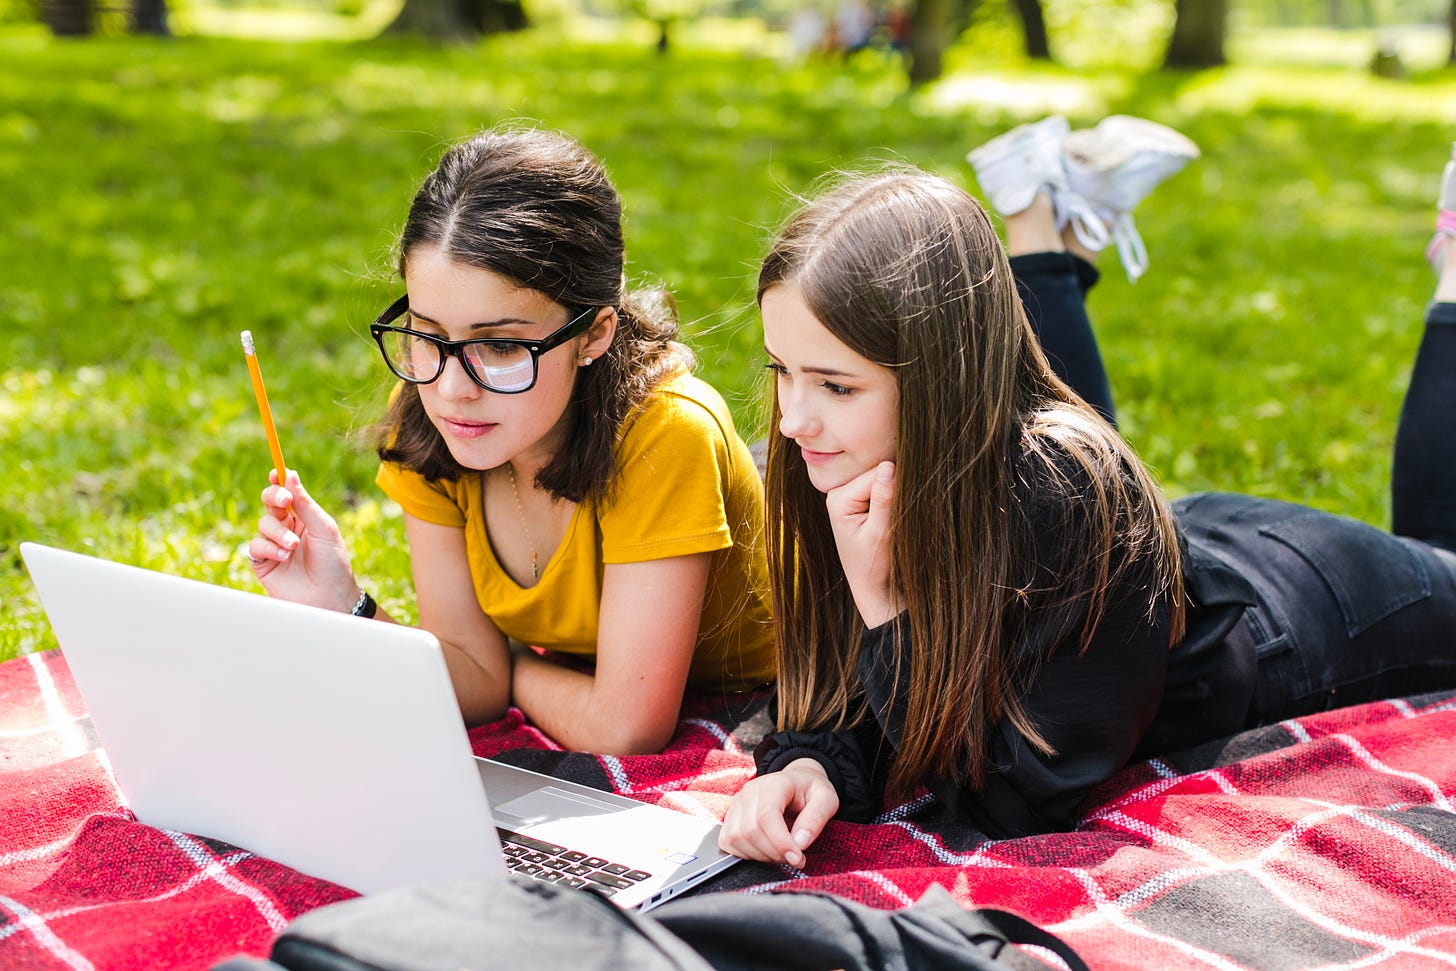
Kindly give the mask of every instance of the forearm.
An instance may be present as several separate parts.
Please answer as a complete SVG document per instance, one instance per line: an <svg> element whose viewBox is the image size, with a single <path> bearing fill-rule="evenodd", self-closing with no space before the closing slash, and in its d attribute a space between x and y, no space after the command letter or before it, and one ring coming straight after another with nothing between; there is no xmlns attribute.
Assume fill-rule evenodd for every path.
<svg viewBox="0 0 1456 971"><path fill-rule="evenodd" d="M573 750L619 755L659 753L668 743L675 729L680 703L669 712L649 704L638 704L635 699L620 692L606 692L593 673L574 670L543 658L526 648L515 653L511 682L513 701L531 721L564 747Z"/></svg>
<svg viewBox="0 0 1456 971"><path fill-rule="evenodd" d="M442 650L463 719L468 726L475 726L497 720L505 714L511 699L511 658L504 646L489 651L490 663L485 663L473 653L469 653L447 641L441 640Z"/></svg>
<svg viewBox="0 0 1456 971"><path fill-rule="evenodd" d="M405 521L418 606L419 627L431 632L440 641L451 680L464 721L472 726L501 718L510 703L511 661L507 639L479 606L475 577L471 573L463 528L444 526L422 520L406 513Z"/></svg>

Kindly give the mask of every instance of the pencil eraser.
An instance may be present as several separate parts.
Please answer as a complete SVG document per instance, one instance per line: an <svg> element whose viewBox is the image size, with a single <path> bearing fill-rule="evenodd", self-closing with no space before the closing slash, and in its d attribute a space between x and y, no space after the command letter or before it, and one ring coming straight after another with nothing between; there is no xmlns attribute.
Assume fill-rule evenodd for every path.
<svg viewBox="0 0 1456 971"><path fill-rule="evenodd" d="M245 330L241 332L241 342L245 354L250 355L255 353L253 338L249 330Z"/></svg>

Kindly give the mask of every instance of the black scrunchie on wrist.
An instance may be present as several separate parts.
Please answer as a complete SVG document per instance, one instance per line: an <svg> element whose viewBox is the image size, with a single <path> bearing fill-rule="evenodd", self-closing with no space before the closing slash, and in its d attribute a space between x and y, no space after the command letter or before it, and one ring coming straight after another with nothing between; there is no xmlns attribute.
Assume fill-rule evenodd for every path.
<svg viewBox="0 0 1456 971"><path fill-rule="evenodd" d="M755 762L760 776L780 770L798 758L811 758L821 765L840 799L840 807L835 818L857 822L866 822L878 814L881 808L876 795L870 793L869 772L858 749L838 733L831 732L817 733L781 732L766 736L754 751Z"/></svg>
<svg viewBox="0 0 1456 971"><path fill-rule="evenodd" d="M366 591L361 590L359 598L351 610L351 615L371 620L375 615L377 610L377 604L373 597Z"/></svg>

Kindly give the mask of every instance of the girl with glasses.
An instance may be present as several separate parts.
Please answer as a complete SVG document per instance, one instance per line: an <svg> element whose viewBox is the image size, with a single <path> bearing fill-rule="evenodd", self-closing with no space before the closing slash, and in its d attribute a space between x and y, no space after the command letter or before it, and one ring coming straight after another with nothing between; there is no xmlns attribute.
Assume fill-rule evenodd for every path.
<svg viewBox="0 0 1456 971"><path fill-rule="evenodd" d="M598 161L582 147L557 133L493 129L450 149L416 193L398 244L398 269L407 290L370 328L388 366L400 382L376 431L380 487L404 509L420 625L441 640L461 710L470 725L499 718L511 703L566 748L621 754L659 751L673 735L685 685L718 692L748 689L773 679L763 538L761 479L720 395L690 373L695 360L678 338L674 307L664 292L626 292L620 200ZM292 474L263 492L266 513L249 548L255 571L270 595L389 621L355 580L338 528Z"/></svg>
<svg viewBox="0 0 1456 971"><path fill-rule="evenodd" d="M721 837L722 848L743 857L798 866L830 817L864 822L923 785L954 816L998 839L1073 827L1084 796L1128 762L1330 707L1456 686L1456 463L1456 428L1449 419L1456 369L1456 211L1444 215L1437 300L1430 311L1396 443L1395 536L1356 521L1273 500L1209 493L1168 503L1111 423L1056 372L1079 377L1109 416L1111 407L1083 301L1096 276L1096 247L1130 231L1129 206L1194 154L1170 133L1113 126L1110 146L1042 129L972 159L985 192L1002 201L1010 259L983 207L949 182L912 169L851 178L807 205L780 231L761 267L758 292L767 358L776 380L767 474L769 555L779 659L779 729L756 750L759 772L732 800ZM1066 171L1075 163L1097 168L1086 198L1072 198ZM1456 210L1456 175L1450 176L1442 209ZM1147 266L1139 241L1128 269Z"/></svg>

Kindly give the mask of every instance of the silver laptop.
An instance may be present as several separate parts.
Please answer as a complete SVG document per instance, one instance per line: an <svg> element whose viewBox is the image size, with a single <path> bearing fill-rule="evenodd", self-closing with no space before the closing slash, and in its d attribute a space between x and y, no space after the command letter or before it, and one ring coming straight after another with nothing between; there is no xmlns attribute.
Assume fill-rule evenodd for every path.
<svg viewBox="0 0 1456 971"><path fill-rule="evenodd" d="M30 543L22 543L21 552L113 770L119 788L140 822L217 839L363 893L439 878L508 872L601 893L624 907L650 908L737 862L717 849L718 824L706 811L695 816L473 756L437 640L426 631L356 618Z"/></svg>

